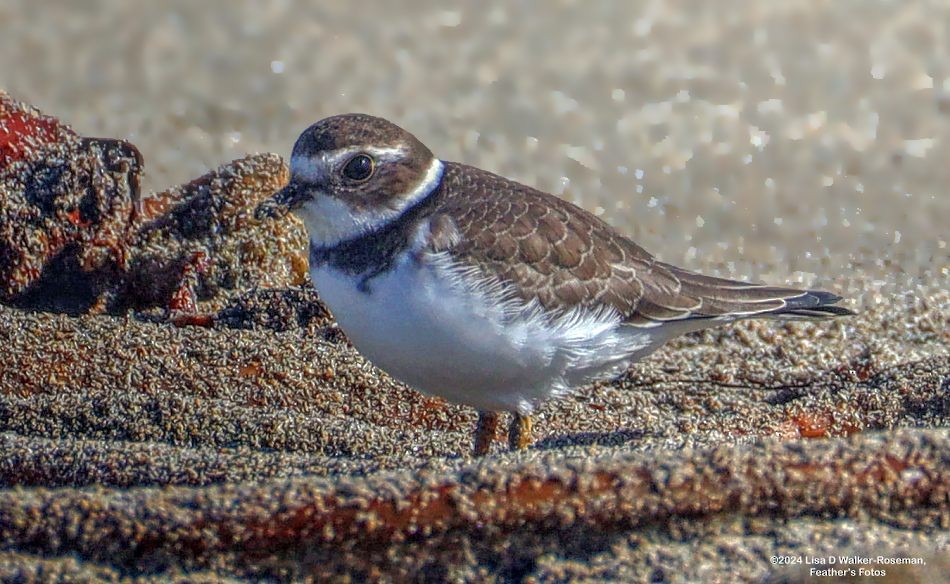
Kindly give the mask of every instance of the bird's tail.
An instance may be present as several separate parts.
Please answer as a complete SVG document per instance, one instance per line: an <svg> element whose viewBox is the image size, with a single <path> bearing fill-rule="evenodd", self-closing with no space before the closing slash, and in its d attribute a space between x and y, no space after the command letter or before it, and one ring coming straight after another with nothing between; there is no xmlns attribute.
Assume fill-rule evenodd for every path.
<svg viewBox="0 0 950 584"><path fill-rule="evenodd" d="M843 298L830 292L760 285L707 276L673 267L676 277L680 280L682 294L701 300L701 305L693 311L692 318L707 318L729 320L756 317L773 317L785 319L820 319L851 315L856 314L847 308L835 305Z"/></svg>

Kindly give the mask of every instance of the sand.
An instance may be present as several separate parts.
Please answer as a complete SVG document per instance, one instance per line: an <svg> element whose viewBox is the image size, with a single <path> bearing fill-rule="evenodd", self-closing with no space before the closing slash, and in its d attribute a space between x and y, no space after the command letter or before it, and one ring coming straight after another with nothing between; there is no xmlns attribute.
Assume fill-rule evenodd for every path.
<svg viewBox="0 0 950 584"><path fill-rule="evenodd" d="M352 348L311 291L258 253L243 278L203 296L200 308L214 313L213 327L175 327L154 312L74 316L0 304L0 580L167 580L296 579L331 577L447 580L808 581L809 565L773 565L771 557L871 556L921 558L927 565L885 566L889 581L945 582L950 562L950 254L947 244L950 119L947 6L931 3L792 2L536 3L447 7L440 3L305 4L170 3L150 7L107 1L43 6L16 0L0 4L0 21L17 24L0 37L2 88L68 123L82 135L129 138L145 157L145 191L165 191L253 151L287 155L300 129L326 115L354 110L383 115L412 130L443 158L474 164L557 193L595 212L666 260L717 275L834 289L859 316L832 322L797 324L752 321L680 338L621 376L544 407L535 423L536 444L525 453L507 453L500 439L484 460L469 456L474 411L417 394L374 368ZM239 239L267 248L267 239L242 230ZM240 245L215 247L224 266Z"/></svg>

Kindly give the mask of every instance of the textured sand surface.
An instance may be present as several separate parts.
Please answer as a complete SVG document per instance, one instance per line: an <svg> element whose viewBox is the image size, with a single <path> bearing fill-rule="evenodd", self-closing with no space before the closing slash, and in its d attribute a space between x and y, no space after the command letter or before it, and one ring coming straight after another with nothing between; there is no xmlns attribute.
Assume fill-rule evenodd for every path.
<svg viewBox="0 0 950 584"><path fill-rule="evenodd" d="M665 260L719 275L827 288L846 296L857 317L821 324L746 323L681 338L622 376L545 407L536 422L537 446L524 453L505 453L501 441L484 461L468 457L475 413L397 385L355 352L310 292L274 278L276 288L214 299L215 328L179 328L132 316L70 316L0 309L0 580L103 579L214 580L342 575L440 580L807 581L807 566L776 567L771 555L921 557L927 566L887 566L889 581L945 582L950 568L950 260L948 247L950 128L950 8L935 2L678 2L481 4L455 9L440 3L270 3L45 3L11 0L0 3L0 85L88 135L128 138L147 161L146 191L168 189L254 150L287 155L300 129L322 116L358 110L388 117L414 132L443 158L464 161L560 194L600 215Z"/></svg>
<svg viewBox="0 0 950 584"><path fill-rule="evenodd" d="M950 543L950 436L947 431L950 357L916 358L931 343L928 323L948 312L945 292L937 310L905 321L899 332L879 341L891 351L864 352L881 312L873 311L846 325L769 327L752 324L677 342L622 378L546 408L538 424L539 444L527 453L507 454L498 442L495 454L481 462L467 457L474 414L403 389L369 366L319 318L290 331L182 328L104 317L28 316L0 307L0 343L9 349L0 381L3 458L0 464L0 532L11 574L21 569L161 576L194 570L257 577L388 573L479 578L649 577L692 580L738 571L746 580L769 574L768 556L793 553L925 556L938 566ZM755 369L728 365L756 361Z"/></svg>

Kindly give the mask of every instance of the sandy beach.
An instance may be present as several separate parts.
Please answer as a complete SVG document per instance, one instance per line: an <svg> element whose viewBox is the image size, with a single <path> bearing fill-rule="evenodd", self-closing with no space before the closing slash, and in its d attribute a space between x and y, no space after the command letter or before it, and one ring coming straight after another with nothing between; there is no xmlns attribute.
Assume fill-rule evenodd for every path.
<svg viewBox="0 0 950 584"><path fill-rule="evenodd" d="M317 580L759 582L819 582L804 558L872 557L885 582L946 582L950 559L950 199L949 8L929 2L756 2L502 3L455 7L433 2L347 4L188 2L134 5L111 0L43 5L13 0L0 4L0 88L87 135L134 142L144 159L143 190L240 201L225 237L178 241L175 254L210 245L215 257L199 303L211 326L174 326L155 310L75 315L23 300L0 306L0 581L146 581ZM744 322L679 338L620 376L543 407L535 423L536 443L527 452L509 453L500 439L483 460L469 454L475 411L418 394L379 371L354 350L305 280L299 261L304 234L295 221L259 228L242 225L239 211L287 176L282 165L300 131L322 117L351 110L385 116L413 132L441 158L469 163L557 194L600 216L664 260L717 276L834 290L858 316L819 323Z"/></svg>

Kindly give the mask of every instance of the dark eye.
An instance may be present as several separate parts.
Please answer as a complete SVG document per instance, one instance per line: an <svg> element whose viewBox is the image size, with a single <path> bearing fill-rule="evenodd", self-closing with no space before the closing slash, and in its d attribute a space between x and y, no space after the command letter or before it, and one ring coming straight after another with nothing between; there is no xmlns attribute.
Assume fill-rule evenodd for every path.
<svg viewBox="0 0 950 584"><path fill-rule="evenodd" d="M342 173L346 178L356 181L360 181L365 180L371 176L374 170L374 161L370 156L363 154L358 154L349 160L343 168Z"/></svg>

